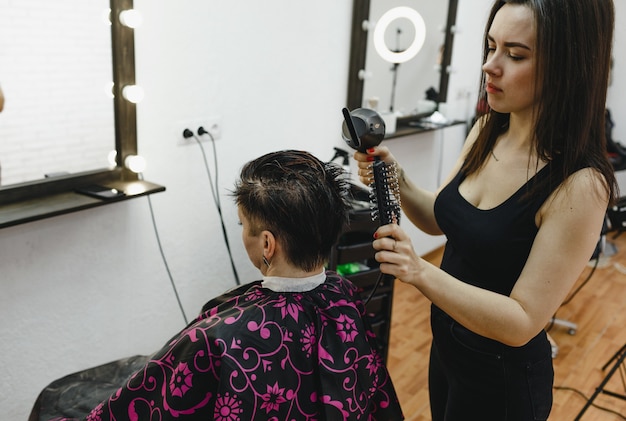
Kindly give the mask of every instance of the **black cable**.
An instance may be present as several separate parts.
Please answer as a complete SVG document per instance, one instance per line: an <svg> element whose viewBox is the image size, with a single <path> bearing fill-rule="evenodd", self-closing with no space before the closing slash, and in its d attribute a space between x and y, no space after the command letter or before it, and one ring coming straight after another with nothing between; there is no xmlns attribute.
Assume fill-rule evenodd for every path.
<svg viewBox="0 0 626 421"><path fill-rule="evenodd" d="M186 326L188 324L188 320L181 302L177 289L166 258L164 252L161 242L156 222L153 208L150 195L146 195L148 202L152 221L159 250L171 284L173 290L178 304L184 320ZM139 173L139 178L143 181L143 175Z"/></svg>
<svg viewBox="0 0 626 421"><path fill-rule="evenodd" d="M380 272L376 282L373 287L370 293L366 299L363 304L365 307L369 303L383 279L385 275L381 272Z"/></svg>
<svg viewBox="0 0 626 421"><path fill-rule="evenodd" d="M218 212L222 230L225 243L229 257L236 285L241 285L240 281L233 257L223 217L219 192L219 187L217 183L218 179L218 168L217 155L214 137L206 130L202 127L199 127L198 132L199 135L207 134L211 140L213 148L215 171L215 184L213 181L204 148L199 138L194 133L193 136L200 148L202 154L209 180L212 194Z"/></svg>
<svg viewBox="0 0 626 421"><path fill-rule="evenodd" d="M217 158L217 154L214 137L211 134L211 133L205 130L201 125L198 129L198 135L201 136L205 134L209 136L212 144L215 170L215 182L213 183L211 174L209 170L209 166L207 160L204 148L201 142L198 137L194 134L194 138L201 150L205 164L210 183L211 190L216 207L221 211L221 201L219 193L219 186L218 179L219 175Z"/></svg>
<svg viewBox="0 0 626 421"><path fill-rule="evenodd" d="M554 386L554 389L557 390L571 391L576 393L582 397L588 402L590 398L585 395L584 393L577 389L571 387L565 386ZM626 420L626 416L625 416L618 412L613 410L596 404L592 402L591 405L596 408L613 414L619 417L624 420Z"/></svg>

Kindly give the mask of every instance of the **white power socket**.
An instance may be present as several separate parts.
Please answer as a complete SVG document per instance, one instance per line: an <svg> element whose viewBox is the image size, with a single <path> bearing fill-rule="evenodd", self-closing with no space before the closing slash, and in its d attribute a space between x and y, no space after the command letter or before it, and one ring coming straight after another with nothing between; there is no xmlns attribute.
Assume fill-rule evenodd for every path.
<svg viewBox="0 0 626 421"><path fill-rule="evenodd" d="M182 146L196 143L196 139L202 142L210 141L212 136L213 140L221 139L222 129L221 117L213 117L209 118L180 121L175 125L175 137L177 140L177 144ZM188 137L183 136L186 129L190 130L193 135ZM211 134L201 134L200 128Z"/></svg>
<svg viewBox="0 0 626 421"><path fill-rule="evenodd" d="M197 133L201 126L205 131L210 134L205 134L201 137L209 138L213 137L213 140L217 140L221 138L222 134L222 122L221 117L213 117L205 119L204 122L200 124L195 129Z"/></svg>

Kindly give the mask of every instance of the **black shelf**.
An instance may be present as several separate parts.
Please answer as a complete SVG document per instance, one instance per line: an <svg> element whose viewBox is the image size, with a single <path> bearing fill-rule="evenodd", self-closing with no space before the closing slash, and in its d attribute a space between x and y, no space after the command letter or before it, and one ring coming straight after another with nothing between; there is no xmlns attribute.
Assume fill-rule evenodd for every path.
<svg viewBox="0 0 626 421"><path fill-rule="evenodd" d="M26 184L17 194L13 188L6 189L0 188L0 228L8 227L110 204L165 191L165 187L147 181L135 179L125 179L114 172L94 172L93 174L83 175L84 185L77 185L74 178L68 177L69 181L61 177L36 183ZM98 198L79 193L83 186L95 184L111 189L115 189L123 194L108 198Z"/></svg>

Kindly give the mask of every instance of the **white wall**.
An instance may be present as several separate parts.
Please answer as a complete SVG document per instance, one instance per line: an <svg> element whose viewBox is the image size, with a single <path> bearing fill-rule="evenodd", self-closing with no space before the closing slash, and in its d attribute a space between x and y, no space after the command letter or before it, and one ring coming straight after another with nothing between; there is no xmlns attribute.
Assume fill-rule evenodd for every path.
<svg viewBox="0 0 626 421"><path fill-rule="evenodd" d="M613 130L613 139L626 146L626 95L623 94L626 92L626 57L623 53L626 43L626 28L623 22L626 22L626 2L619 0L614 0L616 12L615 41L613 46L614 64L611 81L608 92L607 101L607 106L611 111L615 126ZM616 174L620 188L621 196L626 196L626 171L619 171Z"/></svg>
<svg viewBox="0 0 626 421"><path fill-rule="evenodd" d="M624 145L626 145L626 57L624 53L626 46L626 25L623 24L626 22L626 2L619 0L614 0L616 13L615 40L613 49L614 59L614 63L612 79L612 83L609 88L607 101L607 105L611 110L613 118L616 124L613 131L614 138ZM626 195L626 184L620 188Z"/></svg>
<svg viewBox="0 0 626 421"><path fill-rule="evenodd" d="M138 111L139 152L149 161L144 178L165 185L168 191L151 196L164 250L188 317L194 317L204 302L234 284L202 157L197 145L177 146L175 129L181 121L220 115L223 123L223 137L218 142L219 179L226 226L241 279L245 282L258 279L258 271L250 265L241 243L235 210L228 193L242 164L263 153L282 148L306 148L324 160L333 156L332 146L343 147L340 128L347 84L351 6L350 0L288 1L243 2L135 0L135 7L144 13L144 25L136 33L137 80L147 91ZM25 419L39 391L49 382L72 372L130 355L150 353L184 325L156 243L146 197L0 230L0 328L2 365L0 411L3 419ZM388 145L410 169L417 183L436 184L440 168L450 167L449 157L439 161L441 149L453 153L462 143L463 131L457 126L449 131L390 141ZM454 64L457 69L451 79L450 110L462 110L454 93L474 91L477 83L482 25L476 0L460 0ZM428 251L443 240L411 234L419 253ZM205 147L212 166L212 152L208 142ZM467 51L473 64L462 62ZM477 59L468 51L476 47Z"/></svg>

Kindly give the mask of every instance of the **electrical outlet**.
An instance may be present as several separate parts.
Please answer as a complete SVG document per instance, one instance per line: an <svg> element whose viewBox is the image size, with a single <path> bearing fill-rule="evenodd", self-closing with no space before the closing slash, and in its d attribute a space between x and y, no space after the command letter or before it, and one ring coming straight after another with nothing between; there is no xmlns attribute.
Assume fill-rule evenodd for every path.
<svg viewBox="0 0 626 421"><path fill-rule="evenodd" d="M177 122L174 126L174 134L177 144L181 146L194 144L198 141L203 142L211 141L211 137L215 140L221 139L222 132L221 117L211 117L211 118L187 120ZM193 134L188 137L184 137L184 131L187 129ZM202 134L200 127L212 135Z"/></svg>
<svg viewBox="0 0 626 421"><path fill-rule="evenodd" d="M184 135L185 130L189 130L190 132L195 134L194 131L197 125L197 121L193 120L188 120L184 121L180 121L175 124L173 131L174 131L173 135L176 140L177 144L181 146L196 143L194 136L186 137Z"/></svg>
<svg viewBox="0 0 626 421"><path fill-rule="evenodd" d="M222 132L222 126L221 117L212 117L207 119L196 127L195 126L196 134L200 134L200 128L204 128L203 129L210 134L202 134L201 136L207 139L213 138L213 140L217 140L221 138Z"/></svg>

